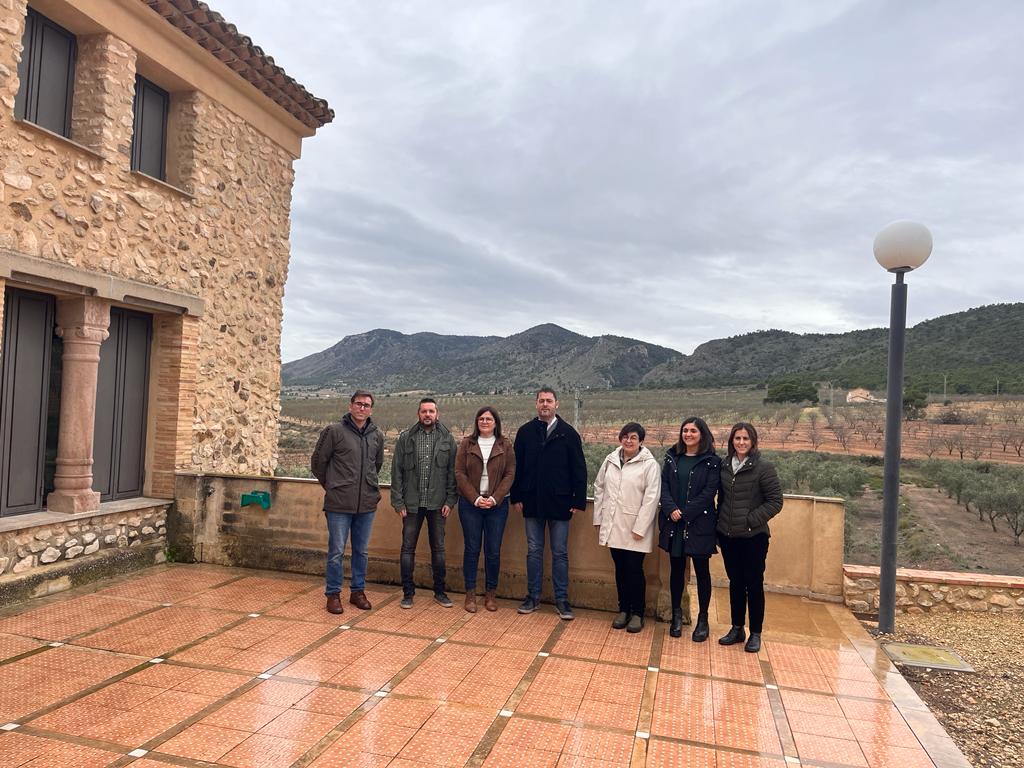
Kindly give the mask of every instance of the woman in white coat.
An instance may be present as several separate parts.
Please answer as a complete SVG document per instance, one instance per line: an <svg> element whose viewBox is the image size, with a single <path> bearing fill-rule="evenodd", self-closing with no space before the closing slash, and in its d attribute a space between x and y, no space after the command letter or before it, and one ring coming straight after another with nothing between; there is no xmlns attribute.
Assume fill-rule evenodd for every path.
<svg viewBox="0 0 1024 768"><path fill-rule="evenodd" d="M614 562L619 612L611 624L616 629L626 628L631 633L640 632L644 622L646 583L643 568L644 556L653 550L655 526L661 489L661 473L659 465L651 452L642 445L646 432L639 423L626 423L619 434L620 447L606 457L599 470L594 483L594 524L598 529L600 545L609 547Z"/></svg>

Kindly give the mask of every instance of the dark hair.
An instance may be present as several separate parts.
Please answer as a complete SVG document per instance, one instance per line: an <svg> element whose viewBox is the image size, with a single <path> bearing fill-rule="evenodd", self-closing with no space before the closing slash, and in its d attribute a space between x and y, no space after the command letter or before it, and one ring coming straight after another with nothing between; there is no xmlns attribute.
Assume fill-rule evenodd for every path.
<svg viewBox="0 0 1024 768"><path fill-rule="evenodd" d="M358 397L367 397L371 400L371 405L375 404L375 400L373 394L367 390L357 389L352 395L350 399L350 403L354 403Z"/></svg>
<svg viewBox="0 0 1024 768"><path fill-rule="evenodd" d="M556 392L553 388L545 386L538 389L536 395L535 399L539 397L542 393L550 393L557 402L558 396Z"/></svg>
<svg viewBox="0 0 1024 768"><path fill-rule="evenodd" d="M424 397L419 401L419 405L421 406L428 403L436 405L436 400L431 397Z"/></svg>
<svg viewBox="0 0 1024 768"><path fill-rule="evenodd" d="M631 433L636 433L638 436L641 443L644 441L646 434L644 427L636 422L629 422L623 426L619 433L618 438L621 441L626 436Z"/></svg>
<svg viewBox="0 0 1024 768"><path fill-rule="evenodd" d="M479 428L477 422L480 416L486 413L490 413L494 419L495 423L495 427L494 434L495 438L501 438L501 420L497 411L492 406L484 406L478 410L474 418L473 429L471 437L475 439L479 438Z"/></svg>
<svg viewBox="0 0 1024 768"><path fill-rule="evenodd" d="M702 455L706 453L714 453L715 449L714 437L705 420L696 416L684 419L681 424L679 434L679 439L677 443L674 447L676 454L686 454L686 447L682 439L682 434L683 428L688 424L692 424L696 425L700 433L701 437L697 450L697 455Z"/></svg>
<svg viewBox="0 0 1024 768"><path fill-rule="evenodd" d="M747 431L751 441L751 447L749 453L750 457L755 457L759 453L758 444L758 435L756 429L752 424L745 422L739 422L733 425L729 434L727 445L727 458L732 459L735 454L735 449L733 444L733 440L736 433L741 430Z"/></svg>

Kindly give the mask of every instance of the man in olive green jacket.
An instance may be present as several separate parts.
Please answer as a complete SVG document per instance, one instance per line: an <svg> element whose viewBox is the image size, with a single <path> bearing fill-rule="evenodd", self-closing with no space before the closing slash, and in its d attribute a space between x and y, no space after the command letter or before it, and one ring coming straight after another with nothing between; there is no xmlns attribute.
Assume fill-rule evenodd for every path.
<svg viewBox="0 0 1024 768"><path fill-rule="evenodd" d="M418 408L418 422L400 435L395 446L392 465L391 504L403 519L403 534L400 559L400 567L403 589L402 608L412 608L415 591L414 579L415 551L423 521L427 521L433 574L434 599L445 608L453 605L446 593L445 534L446 518L457 501L455 466L457 446L449 430L439 422L436 402L431 398L422 398Z"/></svg>

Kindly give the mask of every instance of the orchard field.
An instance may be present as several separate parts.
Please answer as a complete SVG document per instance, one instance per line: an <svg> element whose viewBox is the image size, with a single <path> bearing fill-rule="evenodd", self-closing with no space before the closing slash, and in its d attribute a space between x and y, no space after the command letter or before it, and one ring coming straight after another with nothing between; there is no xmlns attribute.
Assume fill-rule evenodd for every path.
<svg viewBox="0 0 1024 768"><path fill-rule="evenodd" d="M764 404L764 390L749 388L714 389L589 391L581 393L577 424L583 438L591 480L604 456L614 447L620 426L628 421L639 421L647 429L647 446L658 456L676 440L681 419L691 415L703 416L712 427L721 454L731 424L743 420L756 425L762 447L777 464L786 492L841 496L847 501L846 562L877 564L881 505L881 457L884 447L884 404L847 404L834 392L835 407ZM899 551L899 566L1024 575L1024 551L1019 544L1024 528L1024 398L976 399L960 398L931 403L903 425L904 462ZM348 398L283 399L278 474L309 477L308 459L320 429L347 411ZM437 396L441 420L460 438L471 430L474 414L484 403L499 410L506 436L513 437L516 427L534 416L532 395ZM400 431L415 422L419 393L378 397L372 418L386 434L389 449ZM559 414L572 422L577 415L574 392L561 392Z"/></svg>

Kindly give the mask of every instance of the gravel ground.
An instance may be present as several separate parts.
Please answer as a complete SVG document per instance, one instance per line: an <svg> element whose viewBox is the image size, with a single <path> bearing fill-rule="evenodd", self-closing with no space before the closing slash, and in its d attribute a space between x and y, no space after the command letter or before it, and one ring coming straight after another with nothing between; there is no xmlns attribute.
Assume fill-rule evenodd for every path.
<svg viewBox="0 0 1024 768"><path fill-rule="evenodd" d="M979 768L1019 768L1024 765L1024 618L1019 614L977 614L959 612L933 615L897 616L895 636L877 635L880 641L892 640L950 647L976 669L975 673L961 673L900 666L901 672L912 685L972 764Z"/></svg>

